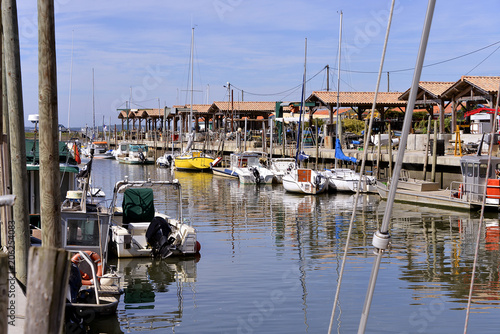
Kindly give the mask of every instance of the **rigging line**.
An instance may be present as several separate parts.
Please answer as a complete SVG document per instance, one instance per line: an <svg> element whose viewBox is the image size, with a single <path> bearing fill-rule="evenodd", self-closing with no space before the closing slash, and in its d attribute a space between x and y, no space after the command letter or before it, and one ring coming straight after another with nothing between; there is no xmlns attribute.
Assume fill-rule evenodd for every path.
<svg viewBox="0 0 500 334"><path fill-rule="evenodd" d="M245 94L260 96L270 96L281 95L289 92L298 88L302 86L303 83L301 83L291 88L281 92L275 93L269 93L263 94L248 92L247 90L243 91L245 92ZM327 68L326 67L325 65L323 68L310 78L305 81L306 83L313 79L323 71ZM232 87L237 90L242 91L242 89L237 87L232 84L231 85Z"/></svg>
<svg viewBox="0 0 500 334"><path fill-rule="evenodd" d="M496 42L486 46L479 49L474 50L465 54L447 59L437 62L425 65L423 65L423 68L429 67L441 64L462 58L481 51L491 47L495 45L500 44L500 40ZM341 71L349 73L370 74L375 74L378 72L372 71L367 71L351 70L341 69ZM408 68L404 69L400 69L384 71L383 73L392 72L402 72L414 70L414 68Z"/></svg>
<svg viewBox="0 0 500 334"><path fill-rule="evenodd" d="M499 49L500 49L500 46L499 46L485 58L479 63L468 72L464 75L467 75L479 66L485 61Z"/></svg>
<svg viewBox="0 0 500 334"><path fill-rule="evenodd" d="M376 256L373 264L361 317L358 329L358 334L362 334L365 332L376 284L382 258L389 245L390 240L389 227L399 179L405 153L405 150L411 126L413 112L415 105L419 82L421 76L425 54L428 42L432 20L434 12L436 0L429 0L425 16L425 19L418 51L415 69L413 76L408 103L403 124L403 129L401 137L395 166L393 170L392 180L386 201L387 203L380 228L374 234L372 243Z"/></svg>
<svg viewBox="0 0 500 334"><path fill-rule="evenodd" d="M469 292L466 313L466 318L464 328L464 334L468 333L467 332L468 324L472 295L473 291L478 257L482 226L483 226L485 206L487 191L487 181L485 181L483 192L483 196L482 201L480 218L476 240L474 259ZM494 139L496 131L496 127L498 123L496 120L496 115L498 114L498 110L500 94L500 85L497 93L497 97L495 109L495 113L493 124L490 135L488 163L486 172L487 178L490 174L491 162L491 158L493 153L493 149Z"/></svg>
<svg viewBox="0 0 500 334"><path fill-rule="evenodd" d="M364 144L363 154L357 189L354 200L354 204L348 230L341 266L340 272L338 279L337 287L331 315L328 333L330 334L333 324L336 309L339 299L340 289L346 262L348 250L357 209L358 200L362 184L362 180L365 168L365 164L367 159L368 149L368 144L373 125L374 113L376 106L377 96L383 71L383 66L385 59L393 13L394 12L395 0L392 0L390 13L389 15L385 38L379 69L377 82L374 99L372 106L372 110ZM368 179L365 177L366 186L368 186Z"/></svg>

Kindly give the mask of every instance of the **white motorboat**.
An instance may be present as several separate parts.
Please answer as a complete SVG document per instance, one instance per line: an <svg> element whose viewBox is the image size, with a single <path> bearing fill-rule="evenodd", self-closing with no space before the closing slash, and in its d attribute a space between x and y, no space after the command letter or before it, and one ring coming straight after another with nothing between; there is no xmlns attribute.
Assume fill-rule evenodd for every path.
<svg viewBox="0 0 500 334"><path fill-rule="evenodd" d="M262 152L245 152L241 153L234 153L230 155L230 168L220 167L212 167L212 170L215 175L238 178L241 184L269 184L273 182L274 174L262 164L261 159L266 159Z"/></svg>
<svg viewBox="0 0 500 334"><path fill-rule="evenodd" d="M193 255L199 253L201 246L197 240L196 231L193 227L183 221L181 201L182 197L180 184L178 180L168 181L130 181L126 179L116 183L110 210L113 212L110 247L117 257L135 257L156 256L167 257L173 255ZM171 187L178 190L178 215L176 219L155 210L153 188L160 188ZM121 207L116 206L117 197L118 193L123 193L123 201Z"/></svg>
<svg viewBox="0 0 500 334"><path fill-rule="evenodd" d="M328 189L328 179L320 173L310 169L295 168L291 170L289 174L284 175L282 179L284 189L289 192L297 193L310 194L318 194L323 192Z"/></svg>
<svg viewBox="0 0 500 334"><path fill-rule="evenodd" d="M288 174L291 170L295 168L295 159L293 158L272 158L271 160L270 158L270 163L269 168L274 175L274 181L277 183L283 183L282 179L284 175Z"/></svg>
<svg viewBox="0 0 500 334"><path fill-rule="evenodd" d="M119 147L112 153L115 157L120 163L129 164L154 164L155 162L153 157L149 154L148 150L148 146L144 144L140 144L129 142L123 142L119 144Z"/></svg>
<svg viewBox="0 0 500 334"><path fill-rule="evenodd" d="M328 179L329 185L329 190L336 192L356 192L358 188L359 182L361 176L353 170L346 168L337 168L335 169L326 169L322 174ZM361 187L360 192L365 193L377 193L376 182L375 177L366 175L361 178Z"/></svg>

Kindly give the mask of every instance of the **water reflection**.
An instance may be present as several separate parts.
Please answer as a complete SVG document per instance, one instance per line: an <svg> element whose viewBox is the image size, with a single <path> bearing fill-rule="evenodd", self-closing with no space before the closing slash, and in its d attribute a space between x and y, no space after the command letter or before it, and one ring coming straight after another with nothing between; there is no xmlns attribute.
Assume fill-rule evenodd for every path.
<svg viewBox="0 0 500 334"><path fill-rule="evenodd" d="M170 258L159 260L149 258L113 259L110 264L116 265L117 273L122 277L121 282L124 293L119 314L119 319L123 329L129 332L167 328L175 328L182 320L186 288L189 295L194 294L197 274L196 269L198 258Z"/></svg>
<svg viewBox="0 0 500 334"><path fill-rule="evenodd" d="M185 216L198 231L198 239L202 244L203 259L199 262L160 263L147 259L121 260L117 265L124 276L127 293L120 306L119 319L123 331L137 332L155 330L160 333L166 328L175 332L191 333L195 332L212 333L245 331L250 332L326 332L355 196L343 194L322 194L318 196L304 196L285 193L281 185L254 186L241 184L237 181L201 173L176 172L175 177L180 180L183 190L182 204ZM392 246L384 256L367 332L443 332L454 333L462 330L470 280L479 218L476 214L463 213L396 203L393 208L391 224ZM381 223L386 204L375 195L360 195L358 203L340 298L341 313L336 320L337 331L349 333L356 330L373 261L372 236ZM474 293L471 332L484 332L500 324L496 316L498 311L500 232L497 214L488 216L482 229L478 271ZM110 167L98 169L103 172L93 180L111 184L127 175L132 179L163 178L166 171L153 167L122 166L108 162ZM160 207L172 215L176 214L176 199L168 193L155 193ZM282 293L282 299L271 305L273 293ZM377 321L395 314L399 316L389 323ZM262 312L261 305L269 306Z"/></svg>

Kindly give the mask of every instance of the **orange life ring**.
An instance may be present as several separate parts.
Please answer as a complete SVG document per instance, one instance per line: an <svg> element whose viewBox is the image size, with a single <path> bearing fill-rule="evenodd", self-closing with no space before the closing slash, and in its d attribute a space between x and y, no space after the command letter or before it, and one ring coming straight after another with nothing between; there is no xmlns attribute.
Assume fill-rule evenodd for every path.
<svg viewBox="0 0 500 334"><path fill-rule="evenodd" d="M88 255L90 256L91 260L95 263L97 267L97 271L96 275L98 278L98 280L100 280L100 276L102 276L103 272L102 268L102 264L100 256L96 253L88 250L83 251ZM82 285L93 285L93 280L87 273L80 271L80 273L82 277ZM79 253L77 253L71 258L71 262L77 265L77 266L84 260Z"/></svg>
<svg viewBox="0 0 500 334"><path fill-rule="evenodd" d="M462 198L463 190L463 184L461 184L459 185L458 194L458 198Z"/></svg>

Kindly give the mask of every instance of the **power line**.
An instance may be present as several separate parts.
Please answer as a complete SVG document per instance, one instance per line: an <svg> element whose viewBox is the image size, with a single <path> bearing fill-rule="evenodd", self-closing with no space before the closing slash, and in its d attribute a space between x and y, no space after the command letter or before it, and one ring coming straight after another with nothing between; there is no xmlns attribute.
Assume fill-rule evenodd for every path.
<svg viewBox="0 0 500 334"><path fill-rule="evenodd" d="M451 58L441 61L425 65L422 67L429 67L441 64L462 58L481 51L491 47L500 43L500 41L496 42L486 46L467 53L462 55ZM346 72L352 73L369 74L376 74L379 72L371 71L365 71L349 70L345 70L341 69L341 71ZM392 72L398 72L413 71L415 67L411 67L413 68L400 69L384 71L383 73Z"/></svg>

